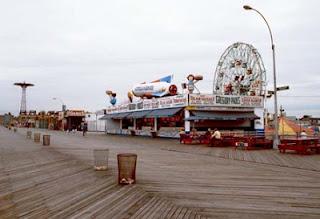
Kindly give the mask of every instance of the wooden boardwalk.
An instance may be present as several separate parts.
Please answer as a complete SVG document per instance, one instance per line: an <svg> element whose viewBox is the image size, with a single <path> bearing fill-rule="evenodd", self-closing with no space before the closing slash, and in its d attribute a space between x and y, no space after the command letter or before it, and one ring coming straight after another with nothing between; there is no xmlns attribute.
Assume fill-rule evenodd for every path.
<svg viewBox="0 0 320 219"><path fill-rule="evenodd" d="M268 150L270 149L262 150L253 150L251 151L235 149L230 147L216 147L214 148L203 145L178 145L172 146L167 147L163 147L164 150L174 151L178 152L210 156L227 159L243 161L255 163L260 164L272 165L282 167L288 167L292 168L309 170L320 171L320 155L312 155L308 156L296 154L294 151L292 154L282 154L277 150Z"/></svg>
<svg viewBox="0 0 320 219"><path fill-rule="evenodd" d="M169 200L144 191L139 185L125 186L119 186L116 182L115 171L112 169L106 172L94 172L92 166L67 154L62 153L48 148L44 148L21 136L15 135L0 127L0 147L1 151L0 162L0 218L203 218L192 209L176 205Z"/></svg>
<svg viewBox="0 0 320 219"><path fill-rule="evenodd" d="M78 134L68 134L51 131L52 143L51 147L43 147L25 138L25 129L15 134L0 127L0 148L1 152L0 171L0 218L13 218L17 217L38 218L200 218L320 218L320 155L304 156L279 153L273 150L261 151L238 151L228 148L210 148L193 145L181 145L175 140L152 139L148 138L116 136L92 135L84 138ZM116 154L121 152L133 152L138 154L137 185L121 187L116 184ZM104 173L92 171L92 148L110 148L110 170Z"/></svg>

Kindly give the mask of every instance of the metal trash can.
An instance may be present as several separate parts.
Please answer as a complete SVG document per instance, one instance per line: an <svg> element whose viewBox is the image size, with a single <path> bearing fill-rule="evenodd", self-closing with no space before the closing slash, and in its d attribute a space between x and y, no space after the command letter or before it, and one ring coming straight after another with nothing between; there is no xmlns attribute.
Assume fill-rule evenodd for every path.
<svg viewBox="0 0 320 219"><path fill-rule="evenodd" d="M156 138L158 133L155 131L151 131L151 136L152 138Z"/></svg>
<svg viewBox="0 0 320 219"><path fill-rule="evenodd" d="M109 149L95 149L93 150L94 164L94 169L98 171L108 170L108 161Z"/></svg>
<svg viewBox="0 0 320 219"><path fill-rule="evenodd" d="M32 135L32 131L27 131L27 138L31 139Z"/></svg>
<svg viewBox="0 0 320 219"><path fill-rule="evenodd" d="M125 153L123 154L119 154L117 155L118 165L118 184L132 184L136 183L136 170L137 154L129 153Z"/></svg>
<svg viewBox="0 0 320 219"><path fill-rule="evenodd" d="M50 144L50 135L43 135L43 145L45 146L49 146Z"/></svg>
<svg viewBox="0 0 320 219"><path fill-rule="evenodd" d="M34 142L38 142L36 143L40 142L40 140L41 134L39 133L34 133Z"/></svg>
<svg viewBox="0 0 320 219"><path fill-rule="evenodd" d="M130 132L131 136L135 136L136 134L135 130L130 130Z"/></svg>

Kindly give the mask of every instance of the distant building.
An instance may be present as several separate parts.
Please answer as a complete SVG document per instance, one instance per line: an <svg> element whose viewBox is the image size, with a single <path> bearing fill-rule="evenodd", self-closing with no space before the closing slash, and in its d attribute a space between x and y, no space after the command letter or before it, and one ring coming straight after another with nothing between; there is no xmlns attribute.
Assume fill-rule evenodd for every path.
<svg viewBox="0 0 320 219"><path fill-rule="evenodd" d="M299 121L302 125L305 128L309 128L313 130L315 134L318 134L320 129L320 118L318 117L313 117L309 115L304 115Z"/></svg>
<svg viewBox="0 0 320 219"><path fill-rule="evenodd" d="M101 131L101 132L105 131L105 120L101 120L101 119L105 114L105 110L101 110L94 113L89 113L91 112L86 113L85 120L87 122L88 126L88 131Z"/></svg>
<svg viewBox="0 0 320 219"><path fill-rule="evenodd" d="M3 115L0 115L0 125L2 125L6 127L12 124L13 120L14 117L9 113L7 113Z"/></svg>
<svg viewBox="0 0 320 219"><path fill-rule="evenodd" d="M82 130L81 125L85 120L85 111L83 110L68 110L64 112L63 113L63 122L62 122L64 131L65 130L72 130L77 129L75 130L81 131Z"/></svg>
<svg viewBox="0 0 320 219"><path fill-rule="evenodd" d="M297 119L297 117L295 116L286 116L287 119L291 121L296 121Z"/></svg>
<svg viewBox="0 0 320 219"><path fill-rule="evenodd" d="M306 124L312 126L314 125L319 126L320 124L320 118L313 117L309 115L304 115L300 120Z"/></svg>
<svg viewBox="0 0 320 219"><path fill-rule="evenodd" d="M320 126L320 117L316 117L318 118L310 118L310 121L311 125L315 125Z"/></svg>

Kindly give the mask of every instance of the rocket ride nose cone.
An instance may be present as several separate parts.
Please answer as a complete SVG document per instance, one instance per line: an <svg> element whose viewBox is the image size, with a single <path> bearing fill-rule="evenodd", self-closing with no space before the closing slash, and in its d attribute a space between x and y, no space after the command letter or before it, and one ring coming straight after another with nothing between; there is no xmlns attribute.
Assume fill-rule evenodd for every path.
<svg viewBox="0 0 320 219"><path fill-rule="evenodd" d="M170 85L169 90L169 94L172 95L176 95L177 93L177 86L175 85Z"/></svg>

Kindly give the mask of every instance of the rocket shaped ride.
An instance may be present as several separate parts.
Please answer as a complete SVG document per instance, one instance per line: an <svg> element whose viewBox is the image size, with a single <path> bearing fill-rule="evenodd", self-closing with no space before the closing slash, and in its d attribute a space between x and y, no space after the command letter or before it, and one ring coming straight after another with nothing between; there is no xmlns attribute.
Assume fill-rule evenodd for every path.
<svg viewBox="0 0 320 219"><path fill-rule="evenodd" d="M132 92L134 96L144 98L160 97L167 96L172 96L177 94L177 86L171 83L173 76L174 75L170 75L149 83L144 83L135 85L132 89Z"/></svg>

